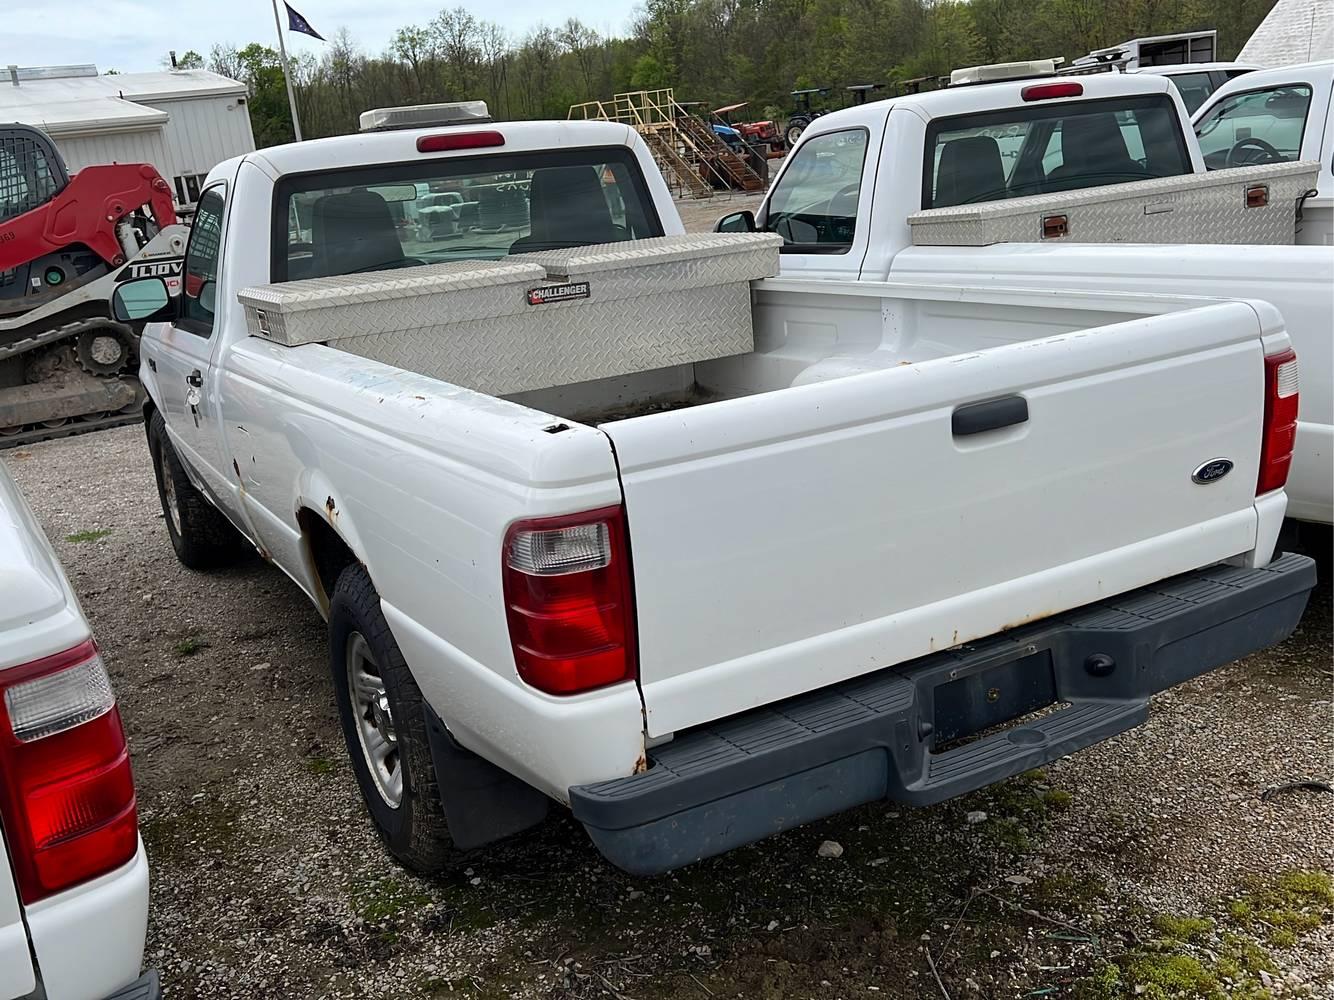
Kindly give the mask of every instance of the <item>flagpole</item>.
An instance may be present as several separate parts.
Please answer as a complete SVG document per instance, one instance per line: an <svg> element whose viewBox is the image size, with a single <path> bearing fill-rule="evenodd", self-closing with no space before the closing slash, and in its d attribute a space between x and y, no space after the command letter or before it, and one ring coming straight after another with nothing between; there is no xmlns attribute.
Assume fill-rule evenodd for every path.
<svg viewBox="0 0 1334 1000"><path fill-rule="evenodd" d="M277 0L273 0L273 9L275 17L275 25L277 29L280 54L296 142L302 141L302 135L288 57L286 50Z"/></svg>

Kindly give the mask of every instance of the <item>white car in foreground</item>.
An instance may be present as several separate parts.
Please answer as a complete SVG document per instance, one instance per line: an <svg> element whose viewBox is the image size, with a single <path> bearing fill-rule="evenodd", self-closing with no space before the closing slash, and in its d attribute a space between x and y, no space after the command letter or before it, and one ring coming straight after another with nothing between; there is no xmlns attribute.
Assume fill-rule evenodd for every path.
<svg viewBox="0 0 1334 1000"><path fill-rule="evenodd" d="M157 1000L160 994L156 972L140 976L148 910L148 865L138 833L134 788L126 742L110 681L88 624L54 552L5 467L0 462L0 860L0 905L0 1000Z"/></svg>

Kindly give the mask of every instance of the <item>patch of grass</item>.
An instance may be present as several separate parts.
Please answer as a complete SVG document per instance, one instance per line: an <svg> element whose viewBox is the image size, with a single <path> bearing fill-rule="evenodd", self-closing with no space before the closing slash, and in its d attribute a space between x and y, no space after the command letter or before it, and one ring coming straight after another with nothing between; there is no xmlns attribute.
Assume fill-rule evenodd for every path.
<svg viewBox="0 0 1334 1000"><path fill-rule="evenodd" d="M1164 939L1185 944L1197 944L1206 940L1214 930L1214 923L1207 918L1190 917L1168 914L1156 914L1151 921L1154 928Z"/></svg>
<svg viewBox="0 0 1334 1000"><path fill-rule="evenodd" d="M320 776L325 776L333 773L335 766L331 759L318 755L305 758L305 762L308 769L311 773Z"/></svg>
<svg viewBox="0 0 1334 1000"><path fill-rule="evenodd" d="M995 847L1010 854L1023 854L1033 850L1035 839L1057 814L1068 809L1074 798L1068 791L1048 787L1049 777L1044 770L1032 770L989 788L963 802L964 809L980 809L988 813L990 820L978 828L982 837Z"/></svg>
<svg viewBox="0 0 1334 1000"><path fill-rule="evenodd" d="M155 864L175 861L196 862L202 856L227 854L238 837L240 813L235 806L207 799L174 815L160 814L140 822L140 830L150 862Z"/></svg>
<svg viewBox="0 0 1334 1000"><path fill-rule="evenodd" d="M1292 948L1301 937L1334 918L1334 878L1324 872L1298 869L1282 873L1277 878L1252 880L1245 895L1228 902L1228 914L1239 923L1262 932L1270 945L1281 948Z"/></svg>
<svg viewBox="0 0 1334 1000"><path fill-rule="evenodd" d="M1047 808L1054 812L1061 812L1069 808L1073 801L1072 794L1062 789L1050 789L1042 796L1043 802Z"/></svg>
<svg viewBox="0 0 1334 1000"><path fill-rule="evenodd" d="M1039 878L1027 892L1027 899L1040 910L1049 909L1069 914L1080 913L1090 905L1107 899L1107 887L1105 882L1097 876L1088 873L1058 872Z"/></svg>
<svg viewBox="0 0 1334 1000"><path fill-rule="evenodd" d="M408 910L417 910L431 903L433 898L423 890L416 887L404 878L391 876L355 886L350 890L354 909L360 918L368 923L378 924L407 914Z"/></svg>
<svg viewBox="0 0 1334 1000"><path fill-rule="evenodd" d="M1132 985L1132 991L1151 1000L1165 1000L1172 997L1188 997L1203 1000L1223 1000L1225 995L1221 983L1216 974L1191 955L1170 951L1166 952L1141 952L1129 956L1122 965L1124 976Z"/></svg>
<svg viewBox="0 0 1334 1000"><path fill-rule="evenodd" d="M108 536L113 532L109 529L95 529L77 532L70 534L65 537L65 542L76 543L91 542L99 540Z"/></svg>
<svg viewBox="0 0 1334 1000"><path fill-rule="evenodd" d="M1258 934L1269 947L1284 948L1295 946L1302 937L1334 916L1334 881L1327 873L1295 869L1266 880L1253 880L1244 894L1223 905L1222 930L1212 919L1178 914L1140 914L1138 920L1147 917L1160 939L1100 964L1075 986L1074 996L1080 1000L1270 1000L1274 996L1262 981L1261 973L1276 974L1278 966L1271 954L1253 939Z"/></svg>
<svg viewBox="0 0 1334 1000"><path fill-rule="evenodd" d="M1237 934L1228 932L1223 936L1221 953L1218 962L1219 973L1226 978L1238 982L1244 981L1248 976L1255 977L1260 971L1273 972L1277 969L1272 957L1254 942Z"/></svg>
<svg viewBox="0 0 1334 1000"><path fill-rule="evenodd" d="M178 641L173 648L175 653L179 657L189 657L197 654L212 645L209 641L196 633Z"/></svg>

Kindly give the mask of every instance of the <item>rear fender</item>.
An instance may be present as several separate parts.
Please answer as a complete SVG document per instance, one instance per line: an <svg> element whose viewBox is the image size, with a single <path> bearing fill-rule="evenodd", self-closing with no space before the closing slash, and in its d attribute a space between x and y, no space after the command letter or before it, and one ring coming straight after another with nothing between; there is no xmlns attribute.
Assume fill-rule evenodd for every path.
<svg viewBox="0 0 1334 1000"><path fill-rule="evenodd" d="M374 567L366 558L366 548L351 512L345 508L340 494L326 475L318 469L304 469L301 475L295 500L294 515L299 530L306 534L301 523L301 511L308 511L328 525L366 569L374 582L376 576ZM321 588L308 538L305 546L306 570L315 586L312 593L320 593ZM327 613L327 598L333 595L326 595L323 610Z"/></svg>

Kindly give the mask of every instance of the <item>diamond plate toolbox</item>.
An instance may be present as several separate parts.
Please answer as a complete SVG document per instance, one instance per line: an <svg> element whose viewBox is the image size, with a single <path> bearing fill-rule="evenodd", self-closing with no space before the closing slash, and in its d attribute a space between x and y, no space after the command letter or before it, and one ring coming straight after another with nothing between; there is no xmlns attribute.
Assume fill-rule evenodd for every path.
<svg viewBox="0 0 1334 1000"><path fill-rule="evenodd" d="M537 263L518 263L509 260L453 262L388 271L308 279L246 288L238 293L251 335L289 346L318 342L337 343L351 339L415 329L448 317L450 322L461 323L521 311L527 289L546 280L546 272Z"/></svg>
<svg viewBox="0 0 1334 1000"><path fill-rule="evenodd" d="M1320 163L1301 161L1244 167L968 205L925 210L908 216L914 246L981 246L1003 243L1047 243L1240 244L1293 244L1299 204L1305 194L1315 188Z"/></svg>
<svg viewBox="0 0 1334 1000"><path fill-rule="evenodd" d="M290 346L316 342L472 389L497 395L581 382L753 351L749 282L778 273L780 237L772 234L693 234L515 255L499 261L472 261L259 286L241 291L250 334Z"/></svg>

